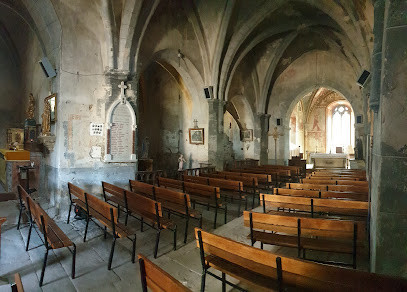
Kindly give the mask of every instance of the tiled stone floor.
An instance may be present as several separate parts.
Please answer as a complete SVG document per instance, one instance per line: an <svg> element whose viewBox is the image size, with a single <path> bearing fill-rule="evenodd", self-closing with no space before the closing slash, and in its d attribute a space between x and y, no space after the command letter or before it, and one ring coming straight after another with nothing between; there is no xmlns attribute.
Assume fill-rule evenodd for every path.
<svg viewBox="0 0 407 292"><path fill-rule="evenodd" d="M20 272L25 291L141 291L138 262L131 264L131 242L127 239L119 239L117 242L111 271L106 270L111 243L111 236L104 240L102 230L90 223L87 243L83 243L84 221L75 221L69 224L61 220L56 221L60 227L77 246L76 279L70 279L72 255L66 248L52 251L49 257L43 287L39 288L39 280L43 258L45 250L44 246L37 247L41 242L40 237L33 231L29 252L24 251L28 232L26 225L18 231L16 227L18 209L17 201L0 202L0 216L5 216L9 219L3 227L1 238L0 271L0 292L9 290L9 286L5 286L4 280L11 280L14 273ZM155 240L155 230L147 229L142 233L138 230L136 253L143 253L185 285L194 291L200 291L201 269L199 251L193 238L193 228L197 225L192 219L187 244L183 244L184 219L176 219L178 223L178 247L177 251L172 251L172 232L164 230L161 235L158 255L158 259L153 260L153 248ZM220 224L215 233L249 244L247 239L248 229L244 227L242 217L236 218L236 203L231 208L227 225ZM204 229L210 231L213 227L213 211L207 211L205 207L199 207L204 216ZM207 280L207 291L221 291L221 282L208 275ZM296 257L296 250L269 246L264 247L269 250L288 256ZM367 259L361 259L358 264L358 268L367 269ZM128 223L139 230L140 226L137 220L132 220ZM327 258L319 254L314 254L320 259L335 259L331 255ZM218 223L223 223L223 214L219 213ZM339 259L350 261L350 257L338 256ZM310 251L307 256L314 256Z"/></svg>

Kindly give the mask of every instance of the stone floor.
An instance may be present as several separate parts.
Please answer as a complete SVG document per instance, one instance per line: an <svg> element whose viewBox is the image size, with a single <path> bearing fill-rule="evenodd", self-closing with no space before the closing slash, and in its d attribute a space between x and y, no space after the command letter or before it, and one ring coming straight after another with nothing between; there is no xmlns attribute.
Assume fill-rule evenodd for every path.
<svg viewBox="0 0 407 292"><path fill-rule="evenodd" d="M106 270L111 243L111 236L104 240L102 230L90 223L87 243L83 243L84 221L73 221L70 225L60 220L56 221L60 227L77 246L76 278L72 280L70 274L72 257L67 248L56 250L50 253L44 279L44 284L40 289L39 284L42 262L45 250L44 246L36 247L41 244L40 237L33 231L29 252L25 252L28 230L26 225L18 231L16 227L18 208L17 201L0 202L0 216L5 216L9 219L3 227L1 238L0 271L0 291L10 291L6 281L12 279L13 274L17 272L21 274L25 291L141 291L139 271L139 265L131 263L131 242L127 239L121 239L117 242L111 271ZM144 232L138 231L136 253L141 253L147 256L162 268L192 290L200 291L201 267L199 252L193 237L193 228L197 225L193 222L190 226L187 244L183 244L184 221L176 218L178 229L178 247L177 251L172 251L172 232L163 230L157 259L153 260L153 248L155 240L155 231L147 228ZM244 227L242 217L236 218L236 204L232 204L227 225L221 225L213 232L248 244L247 238L248 228ZM205 207L199 207L204 216L204 230L213 230L213 211L207 211ZM281 248L265 245L266 249L288 256L296 257L296 249ZM221 291L221 282L208 275L207 280L207 291ZM351 256L328 256L309 252L307 256L315 256L321 259L351 261ZM367 258L358 261L358 267L367 270ZM128 223L139 230L140 226L137 220L132 220ZM218 222L223 223L222 212Z"/></svg>

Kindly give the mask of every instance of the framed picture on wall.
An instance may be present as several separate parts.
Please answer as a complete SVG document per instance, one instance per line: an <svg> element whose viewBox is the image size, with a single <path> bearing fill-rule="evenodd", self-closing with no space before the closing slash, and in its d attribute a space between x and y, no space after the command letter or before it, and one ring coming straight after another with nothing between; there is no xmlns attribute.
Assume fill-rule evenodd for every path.
<svg viewBox="0 0 407 292"><path fill-rule="evenodd" d="M249 141L253 141L253 129L247 129L245 130L241 130L241 140L245 142Z"/></svg>
<svg viewBox="0 0 407 292"><path fill-rule="evenodd" d="M204 128L189 128L189 140L190 144L200 145L204 144Z"/></svg>

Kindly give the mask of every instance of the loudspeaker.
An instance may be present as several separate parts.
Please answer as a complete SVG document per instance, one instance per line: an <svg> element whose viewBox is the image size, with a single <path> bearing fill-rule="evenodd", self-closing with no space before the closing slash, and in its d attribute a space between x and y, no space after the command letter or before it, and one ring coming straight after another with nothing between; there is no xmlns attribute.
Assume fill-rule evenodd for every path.
<svg viewBox="0 0 407 292"><path fill-rule="evenodd" d="M283 119L279 118L277 119L276 120L276 125L278 126L282 125L282 120Z"/></svg>
<svg viewBox="0 0 407 292"><path fill-rule="evenodd" d="M356 123L358 124L362 124L363 122L363 116L361 115L357 115L356 119Z"/></svg>
<svg viewBox="0 0 407 292"><path fill-rule="evenodd" d="M208 99L212 99L213 97L213 86L208 86L210 87L205 87L204 89L205 97Z"/></svg>
<svg viewBox="0 0 407 292"><path fill-rule="evenodd" d="M370 75L370 72L366 70L364 70L361 75L357 81L357 84L361 86L362 87L363 87L367 80Z"/></svg>
<svg viewBox="0 0 407 292"><path fill-rule="evenodd" d="M55 70L49 61L47 57L45 57L40 60L39 63L45 74L47 78L52 78L56 76L56 72Z"/></svg>

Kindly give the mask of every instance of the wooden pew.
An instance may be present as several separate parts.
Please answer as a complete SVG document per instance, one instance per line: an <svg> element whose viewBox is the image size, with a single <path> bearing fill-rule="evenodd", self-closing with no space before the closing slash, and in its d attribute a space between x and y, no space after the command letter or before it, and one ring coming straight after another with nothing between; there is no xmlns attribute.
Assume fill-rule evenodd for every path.
<svg viewBox="0 0 407 292"><path fill-rule="evenodd" d="M195 230L198 248L200 249L200 256L203 271L201 285L201 291L205 290L206 275L209 274L222 282L223 292L226 288L226 284L241 290L241 288L226 279L226 274L251 286L253 291L268 291L272 290L283 291L353 291L405 291L407 287L407 280L383 275L306 261L282 256L243 244L224 237L212 234L196 228ZM221 277L211 272L210 269L216 269L222 273Z"/></svg>
<svg viewBox="0 0 407 292"><path fill-rule="evenodd" d="M251 168L240 168L238 169L231 169L228 171L232 172L247 173L260 174L265 175L263 174L270 175L272 178L273 183L274 181L274 185L278 186L280 182L290 180L291 176L291 174L290 170L267 169Z"/></svg>
<svg viewBox="0 0 407 292"><path fill-rule="evenodd" d="M97 226L102 228L98 223L102 225L104 229L104 238L106 238L107 228L112 232L113 238L108 265L108 270L111 270L111 267L117 238L121 238L126 237L133 242L131 261L135 263L136 234L126 226L118 221L118 209L115 207L103 201L92 195L87 193L82 189L72 183L68 183L68 186L70 202L68 217L66 222L69 224L71 209L74 204L82 208L86 213L86 223L83 241L85 242L87 234L89 222L93 221ZM130 237L134 234L134 238Z"/></svg>
<svg viewBox="0 0 407 292"><path fill-rule="evenodd" d="M366 193L344 192L334 191L308 190L296 189L280 188L274 188L274 195L283 195L303 197L326 198L336 198L349 199L359 201L368 201L368 194Z"/></svg>
<svg viewBox="0 0 407 292"><path fill-rule="evenodd" d="M243 183L240 181L229 180L196 176L187 176L183 175L183 181L207 185L221 188L220 189L222 194L227 198L235 198L239 200L238 210L238 214L240 217L241 204L244 199L245 205L247 210L247 199L243 192L244 190Z"/></svg>
<svg viewBox="0 0 407 292"><path fill-rule="evenodd" d="M298 189L319 190L324 191L322 190L329 191L351 192L361 193L365 193L367 194L369 190L369 188L364 186L344 185L337 185L323 184L305 183L307 184L299 183L287 183L286 188Z"/></svg>
<svg viewBox="0 0 407 292"><path fill-rule="evenodd" d="M307 183L322 184L326 184L345 185L351 185L368 187L368 183L367 181L363 181L345 180L336 180L328 179L310 178L304 178L306 179L302 179L302 183Z"/></svg>
<svg viewBox="0 0 407 292"><path fill-rule="evenodd" d="M72 254L72 265L71 276L73 280L75 276L76 246L58 226L48 215L27 193L19 184L18 189L18 193L23 193L26 198L26 207L29 214L30 219L30 223L27 242L26 249L28 251L31 235L32 229L36 225L38 230L43 236L42 240L46 250L43 261L39 285L42 286L44 278L47 261L49 250L57 249L67 247Z"/></svg>
<svg viewBox="0 0 407 292"><path fill-rule="evenodd" d="M326 172L315 172L315 171L310 173L306 176L321 177L336 177L353 178L357 178L361 180L366 180L366 176L365 174L351 173L344 173Z"/></svg>
<svg viewBox="0 0 407 292"><path fill-rule="evenodd" d="M257 178L258 182L260 188L266 190L271 190L272 188L272 176L268 174L260 174L244 172L221 171L219 171L221 172L217 172L221 174L226 174L238 176L249 177L253 177Z"/></svg>
<svg viewBox="0 0 407 292"><path fill-rule="evenodd" d="M24 288L22 283L21 278L19 273L15 273L17 274L14 274L14 282L11 286L11 291L14 292L24 292Z"/></svg>
<svg viewBox="0 0 407 292"><path fill-rule="evenodd" d="M258 213L244 211L244 225L250 228L250 236L252 247L256 241L260 241L262 250L264 244L276 245L281 246L297 248L298 256L304 258L305 259L305 250L316 250L326 252L352 254L352 264L332 262L323 262L326 263L344 265L350 265L356 270L357 254L364 246L363 242L366 238L365 229L367 225L363 222L358 222L346 220L336 220L316 218L305 218L300 216L290 215L291 216L283 215Z"/></svg>
<svg viewBox="0 0 407 292"><path fill-rule="evenodd" d="M219 187L210 186L177 180L160 177L157 181L157 186L162 187L176 189L181 190L189 195L193 205L194 210L195 208L195 204L199 204L214 208L215 209L214 220L214 228L216 228L217 220L218 209L224 209L224 222L226 225L227 219L227 202L221 199Z"/></svg>
<svg viewBox="0 0 407 292"><path fill-rule="evenodd" d="M325 213L341 215L361 216L364 217L368 215L368 210L369 206L368 202L345 200L335 199L317 198L295 197L280 195L260 194L264 213L266 213L266 206L278 208L285 208L310 213L312 218L319 213Z"/></svg>
<svg viewBox="0 0 407 292"><path fill-rule="evenodd" d="M184 243L186 243L189 223L190 218L198 220L200 228L202 225L202 215L199 211L192 208L191 205L191 201L189 195L185 193L178 192L168 189L154 186L141 182L130 180L129 182L131 191L142 195L161 203L162 208L169 212L168 217L172 213L182 217L186 219L186 222L184 238Z"/></svg>
<svg viewBox="0 0 407 292"><path fill-rule="evenodd" d="M256 177L235 175L219 173L213 173L209 174L200 174L200 176L212 178L231 180L237 181L241 181L243 184L245 193L252 196L252 209L254 208L254 204L255 198L259 193L259 191L258 186L259 188L258 180Z"/></svg>
<svg viewBox="0 0 407 292"><path fill-rule="evenodd" d="M140 267L140 272L142 288L142 292L147 292L149 287L153 291L157 291L168 292L177 291L186 292L191 290L184 286L178 281L169 274L153 263L146 257L140 254L138 254L139 263Z"/></svg>
<svg viewBox="0 0 407 292"><path fill-rule="evenodd" d="M352 175L316 175L310 174L306 176L306 179L328 180L334 180L334 181L338 180L345 181L343 180L352 181L366 181L366 178L360 177L356 177Z"/></svg>

